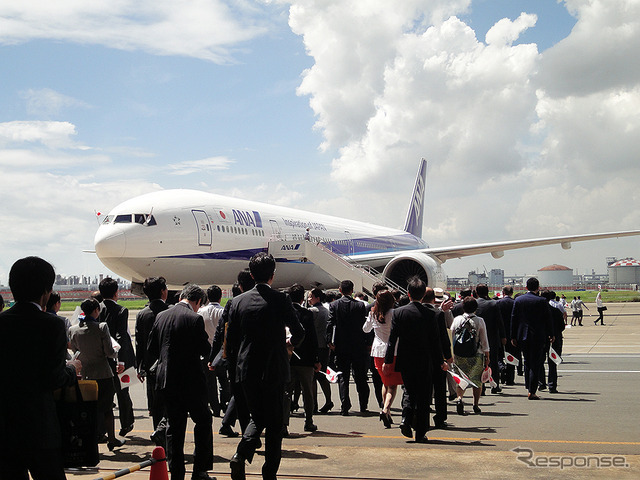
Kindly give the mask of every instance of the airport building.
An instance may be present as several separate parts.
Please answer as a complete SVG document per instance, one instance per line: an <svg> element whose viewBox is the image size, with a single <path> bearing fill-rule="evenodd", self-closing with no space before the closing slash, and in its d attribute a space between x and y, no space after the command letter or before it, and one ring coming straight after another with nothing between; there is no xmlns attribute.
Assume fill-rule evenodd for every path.
<svg viewBox="0 0 640 480"><path fill-rule="evenodd" d="M542 268L538 270L537 275L541 285L547 285L557 287L571 287L574 283L573 270L563 265L554 264Z"/></svg>
<svg viewBox="0 0 640 480"><path fill-rule="evenodd" d="M625 284L632 284L636 285L640 284L640 261L630 258L619 260L609 265L608 269L609 273L609 283L614 285Z"/></svg>

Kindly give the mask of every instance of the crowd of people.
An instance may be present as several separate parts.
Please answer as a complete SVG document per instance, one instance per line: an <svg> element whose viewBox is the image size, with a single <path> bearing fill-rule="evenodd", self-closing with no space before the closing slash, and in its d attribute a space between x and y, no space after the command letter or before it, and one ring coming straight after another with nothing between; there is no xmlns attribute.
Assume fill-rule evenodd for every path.
<svg viewBox="0 0 640 480"><path fill-rule="evenodd" d="M97 294L81 303L83 315L75 326L56 314L60 299L52 294L53 266L35 256L19 260L12 266L9 281L17 305L0 315L1 356L7 365L15 358L25 358L26 365L16 387L2 393L0 404L2 430L15 432L10 441L1 435L0 469L22 479L28 470L34 479L64 478L52 390L74 383L78 377L98 382L98 431L110 451L121 447L134 427L133 405L127 388L122 388L117 375L133 366L146 386L148 410L153 422L152 442L165 447L172 480L185 478L184 446L187 417L193 419L195 442L192 479L207 480L213 465L213 416L221 417L220 435L241 438L230 462L231 479L245 479L245 462L251 463L265 433L263 479L275 479L280 464L282 439L289 435L291 413L304 408L304 432L317 431L314 416L329 413L335 406L331 383L337 383L339 415L354 415L349 382L355 382L359 415L377 417L387 429L394 423L391 407L397 395L401 397L400 433L423 444L430 428L448 429L447 402L455 402L457 415L465 415L464 393L472 389L472 412L481 415L480 400L486 394L501 395L501 385L515 385L516 374L523 375L528 399L537 401L539 388L557 392L557 369L549 354L562 355L562 333L567 323L567 307L575 311L570 323L582 324L576 301L569 304L550 291L541 291L537 278L527 280L527 292L514 298L512 286L505 286L499 299L491 298L486 284L461 291L457 302L439 288L429 288L419 277L409 279L405 296L381 283L374 285L372 303L356 291L351 280L342 281L338 292L292 285L286 293L271 288L276 266L273 256L261 252L250 259L248 269L239 272L232 298L222 307L222 289L214 285L205 290L194 284L185 285L174 305L168 305L169 292L164 277L146 278L143 289L150 302L136 316L134 343L128 327L128 310L118 303L118 285L112 278L104 278ZM370 412L370 378L379 412ZM117 398L120 428L117 436L113 406ZM5 340L25 337L35 339L28 344Z"/></svg>

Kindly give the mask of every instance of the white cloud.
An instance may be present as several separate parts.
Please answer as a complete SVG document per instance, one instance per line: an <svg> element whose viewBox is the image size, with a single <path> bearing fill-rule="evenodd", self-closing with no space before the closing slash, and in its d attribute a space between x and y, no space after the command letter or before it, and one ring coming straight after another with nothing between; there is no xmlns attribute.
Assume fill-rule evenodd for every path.
<svg viewBox="0 0 640 480"><path fill-rule="evenodd" d="M205 173L215 172L223 170L228 170L235 161L224 157L211 157L205 159L189 161L185 161L168 165L169 173L176 175L188 175L196 173L207 174Z"/></svg>
<svg viewBox="0 0 640 480"><path fill-rule="evenodd" d="M215 0L96 0L88 2L83 0L60 0L53 3L41 0L24 0L20 2L5 2L0 5L0 43L15 44L37 39L48 39L68 41L84 44L98 44L125 50L141 50L160 55L180 55L200 58L223 63L231 60L231 50L237 45L264 33L268 29L257 5L244 2L231 3Z"/></svg>
<svg viewBox="0 0 640 480"><path fill-rule="evenodd" d="M75 145L72 139L77 133L75 125L69 122L49 121L13 121L0 123L0 146L10 144L37 143L53 148L69 148Z"/></svg>
<svg viewBox="0 0 640 480"><path fill-rule="evenodd" d="M38 89L30 89L20 92L20 96L26 100L26 105L27 113L36 116L44 116L46 117L60 113L63 109L76 107L83 108L89 108L89 105L84 102L60 93L48 88Z"/></svg>

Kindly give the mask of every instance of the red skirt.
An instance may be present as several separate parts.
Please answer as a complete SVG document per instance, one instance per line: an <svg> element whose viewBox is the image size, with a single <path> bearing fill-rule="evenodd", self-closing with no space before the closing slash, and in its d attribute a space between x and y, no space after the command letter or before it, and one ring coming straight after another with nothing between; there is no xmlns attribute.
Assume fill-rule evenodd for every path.
<svg viewBox="0 0 640 480"><path fill-rule="evenodd" d="M374 357L374 363L377 370L385 386L395 386L403 384L403 380L400 372L395 371L395 366L397 357L394 357L394 360L392 364L392 374L388 375L383 374L382 369L384 362L384 358L380 357Z"/></svg>

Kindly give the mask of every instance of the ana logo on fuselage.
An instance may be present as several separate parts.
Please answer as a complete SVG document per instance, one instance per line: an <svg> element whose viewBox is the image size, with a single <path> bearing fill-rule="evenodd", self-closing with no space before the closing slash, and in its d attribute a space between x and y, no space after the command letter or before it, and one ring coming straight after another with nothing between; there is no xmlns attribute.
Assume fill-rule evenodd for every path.
<svg viewBox="0 0 640 480"><path fill-rule="evenodd" d="M283 246L282 244L281 250L297 250L300 248L300 244L293 245L291 244L284 244Z"/></svg>
<svg viewBox="0 0 640 480"><path fill-rule="evenodd" d="M262 221L259 212L255 211L250 212L233 209L233 213L235 224L245 226L251 227L262 228Z"/></svg>

